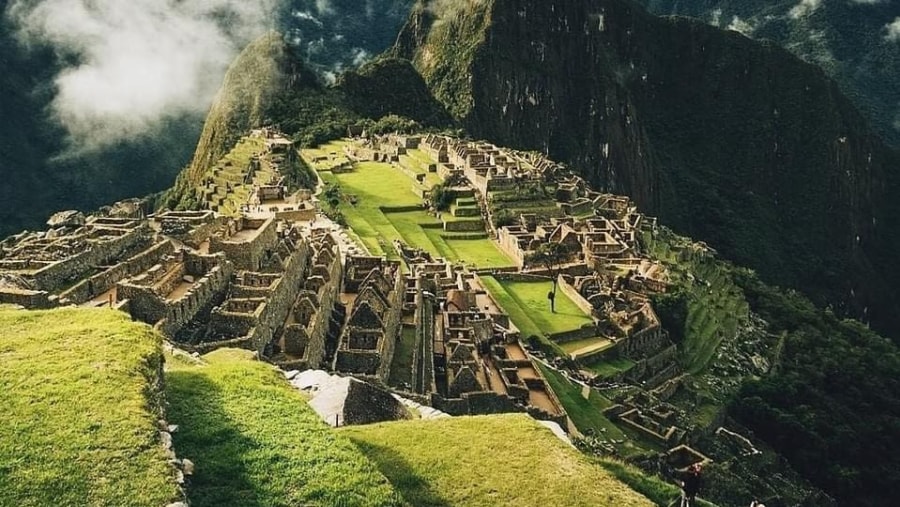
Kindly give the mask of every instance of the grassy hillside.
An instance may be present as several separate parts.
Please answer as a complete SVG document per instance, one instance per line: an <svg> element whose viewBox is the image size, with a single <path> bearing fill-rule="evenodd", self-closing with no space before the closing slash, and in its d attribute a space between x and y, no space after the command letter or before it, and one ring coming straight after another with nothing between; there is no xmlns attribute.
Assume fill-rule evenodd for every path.
<svg viewBox="0 0 900 507"><path fill-rule="evenodd" d="M535 505L560 506L634 506L653 505L650 501L626 487L605 470L590 463L588 459L556 438L553 434L526 415L462 417L441 420L389 423L341 429L341 433L349 437L381 470L409 503L418 506L434 505L449 506L512 506Z"/></svg>
<svg viewBox="0 0 900 507"><path fill-rule="evenodd" d="M223 349L204 356L205 366L173 364L166 377L166 393L169 404L169 421L182 427L173 437L178 454L195 462L196 472L188 492L191 505L198 507L232 505L261 506L309 505L324 506L387 506L400 504L399 499L383 475L343 436L332 430L309 408L301 394L287 384L281 374L270 365L253 361L248 352Z"/></svg>
<svg viewBox="0 0 900 507"><path fill-rule="evenodd" d="M162 358L160 338L145 325L132 323L124 313L107 310L84 310L24 311L0 309L0 327L3 331L0 349L0 456L0 505L33 506L135 506L160 507L176 499L174 472L167 464L158 435L156 422L160 416L159 387Z"/></svg>

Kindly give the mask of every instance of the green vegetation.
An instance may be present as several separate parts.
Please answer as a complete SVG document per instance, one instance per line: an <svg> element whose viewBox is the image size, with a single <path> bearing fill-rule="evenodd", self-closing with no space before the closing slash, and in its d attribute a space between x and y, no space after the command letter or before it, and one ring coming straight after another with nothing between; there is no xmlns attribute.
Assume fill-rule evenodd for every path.
<svg viewBox="0 0 900 507"><path fill-rule="evenodd" d="M414 192L414 188L421 193L424 189L418 183L391 164L371 162L355 164L353 172L334 174L326 171L319 173L326 183L340 185L342 196L339 208L349 225L371 253L399 260L399 255L392 245L393 240L401 240L413 247L424 249L433 255L443 257L453 262L463 262L476 265L480 268L494 268L511 266L512 262L494 243L485 237L475 239L443 232L441 220L425 212L421 197Z"/></svg>
<svg viewBox="0 0 900 507"><path fill-rule="evenodd" d="M710 256L693 250L690 240L675 235L667 229L660 227L656 235L645 233L641 240L652 258L663 262L668 269L674 286L668 294L655 297L656 308L665 327L670 330L673 339L680 348L684 368L691 373L699 373L705 370L725 336L734 336L749 317L749 307L740 288L733 281L730 266Z"/></svg>
<svg viewBox="0 0 900 507"><path fill-rule="evenodd" d="M308 406L300 394L286 383L282 375L270 365L253 361L249 352L223 349L204 356L205 366L176 365L167 373L166 392L169 403L169 420L181 427L174 437L178 454L193 460L197 465L189 493L192 506L246 505L315 505L376 506L399 505L400 500L385 478L347 439L330 428Z"/></svg>
<svg viewBox="0 0 900 507"><path fill-rule="evenodd" d="M600 467L591 464L588 459L563 443L532 419L519 414L497 416L459 417L434 421L409 421L345 428L340 431L352 440L381 469L410 505L484 506L558 505L563 506L614 505L619 506L652 505L649 501L629 489Z"/></svg>
<svg viewBox="0 0 900 507"><path fill-rule="evenodd" d="M526 338L532 335L541 336L576 330L584 326L593 324L593 320L563 293L558 293L556 297L556 313L550 311L547 295L553 288L553 283L549 281L512 281L498 280L490 276L483 276L482 281L503 309L509 313L510 317Z"/></svg>
<svg viewBox="0 0 900 507"><path fill-rule="evenodd" d="M618 460L607 458L600 458L596 460L598 464L611 473L618 479L636 491L642 494L654 502L657 506L667 507L680 498L680 490L676 485L666 482L655 476L647 474L635 467ZM715 507L715 505L702 499L698 499L698 507Z"/></svg>
<svg viewBox="0 0 900 507"><path fill-rule="evenodd" d="M777 369L772 375L746 384L731 405L732 415L770 444L814 484L835 495L839 502L863 506L890 505L894 500L893 485L900 483L900 447L897 437L900 426L900 351L893 342L874 333L856 321L840 320L830 312L817 309L805 298L795 292L776 289L765 285L749 271L739 270L736 277L753 310L769 322L768 332L786 336Z"/></svg>
<svg viewBox="0 0 900 507"><path fill-rule="evenodd" d="M0 327L4 332L0 344L0 437L0 505L44 507L48 505L107 506L111 505L159 507L177 499L173 470L167 463L155 424L161 414L159 386L162 362L161 338L147 326L131 322L126 314L110 310L65 309L49 311L21 311L0 308Z"/></svg>
<svg viewBox="0 0 900 507"><path fill-rule="evenodd" d="M622 357L598 357L595 359L591 359L586 362L581 367L602 377L609 377L629 370L636 364L632 360Z"/></svg>
<svg viewBox="0 0 900 507"><path fill-rule="evenodd" d="M578 431L584 434L601 435L611 440L627 439L625 435L619 428L603 415L602 411L614 404L592 388L589 397L585 398L582 393L583 388L572 383L557 371L538 362L541 372L560 401ZM631 443L623 444L622 448L633 447Z"/></svg>

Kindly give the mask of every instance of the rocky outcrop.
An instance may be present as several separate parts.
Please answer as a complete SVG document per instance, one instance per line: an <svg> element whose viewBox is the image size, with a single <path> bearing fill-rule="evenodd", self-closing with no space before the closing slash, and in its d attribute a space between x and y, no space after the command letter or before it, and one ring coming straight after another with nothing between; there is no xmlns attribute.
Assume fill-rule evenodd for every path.
<svg viewBox="0 0 900 507"><path fill-rule="evenodd" d="M831 304L837 312L860 317L888 334L900 335L899 270L889 258L900 238L896 206L889 197L900 188L895 173L900 157L871 132L865 120L824 73L779 48L687 19L653 17L634 3L622 0L556 1L481 0L443 13L420 7L407 24L394 51L413 60L435 94L473 135L516 148L539 150L578 169L598 188L632 196L638 205L686 235L708 242L730 259L755 268L770 282L803 289L821 304Z"/></svg>

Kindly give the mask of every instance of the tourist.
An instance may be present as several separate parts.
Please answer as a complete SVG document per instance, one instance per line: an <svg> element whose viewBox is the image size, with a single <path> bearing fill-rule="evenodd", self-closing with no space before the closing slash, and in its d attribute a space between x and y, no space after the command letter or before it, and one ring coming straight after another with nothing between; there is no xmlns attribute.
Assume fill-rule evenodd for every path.
<svg viewBox="0 0 900 507"><path fill-rule="evenodd" d="M698 462L690 467L685 477L681 483L682 496L681 497L681 507L693 507L696 505L695 501L696 497L700 490L702 485L701 466Z"/></svg>

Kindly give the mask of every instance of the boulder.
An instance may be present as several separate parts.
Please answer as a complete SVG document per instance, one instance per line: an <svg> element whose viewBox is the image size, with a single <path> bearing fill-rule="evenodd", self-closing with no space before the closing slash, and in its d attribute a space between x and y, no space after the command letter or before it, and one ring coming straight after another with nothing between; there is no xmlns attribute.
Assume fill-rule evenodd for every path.
<svg viewBox="0 0 900 507"><path fill-rule="evenodd" d="M79 211L73 210L68 210L66 211L61 211L54 214L50 217L46 223L50 228L65 227L73 228L83 226L86 221L85 215Z"/></svg>

